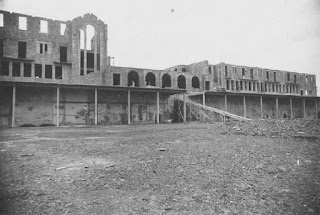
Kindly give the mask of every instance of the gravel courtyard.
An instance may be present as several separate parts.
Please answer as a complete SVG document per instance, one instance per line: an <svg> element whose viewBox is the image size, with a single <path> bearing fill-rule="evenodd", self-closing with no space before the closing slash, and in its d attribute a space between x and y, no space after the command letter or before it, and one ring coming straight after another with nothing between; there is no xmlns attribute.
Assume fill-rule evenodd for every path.
<svg viewBox="0 0 320 215"><path fill-rule="evenodd" d="M243 129L241 125L226 125L222 123L206 124L190 123L192 124L131 125L92 127L41 127L0 129L0 214L166 214L320 214L320 139L314 131L311 138L299 137L294 134L304 134L305 131L290 133L293 129L288 128L289 136L279 132L266 135L262 132ZM269 129L260 120L259 127Z"/></svg>

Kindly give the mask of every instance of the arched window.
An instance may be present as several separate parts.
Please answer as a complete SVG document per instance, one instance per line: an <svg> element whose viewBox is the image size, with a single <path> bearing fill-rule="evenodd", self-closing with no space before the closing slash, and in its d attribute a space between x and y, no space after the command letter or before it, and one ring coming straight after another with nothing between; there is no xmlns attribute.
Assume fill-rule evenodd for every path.
<svg viewBox="0 0 320 215"><path fill-rule="evenodd" d="M171 87L171 76L170 75L166 73L166 75L165 73L162 77L162 88Z"/></svg>
<svg viewBox="0 0 320 215"><path fill-rule="evenodd" d="M192 87L195 88L200 88L199 78L196 76L195 75L192 79Z"/></svg>
<svg viewBox="0 0 320 215"><path fill-rule="evenodd" d="M148 72L150 73L147 73L146 78L146 85L149 86L155 86L156 85L155 82L155 76L152 72Z"/></svg>
<svg viewBox="0 0 320 215"><path fill-rule="evenodd" d="M186 72L186 68L182 68L181 72L182 70L182 72Z"/></svg>
<svg viewBox="0 0 320 215"><path fill-rule="evenodd" d="M178 76L178 81L177 79L178 84L178 88L182 89L186 89L186 80L184 76L183 75L179 75L181 76Z"/></svg>
<svg viewBox="0 0 320 215"><path fill-rule="evenodd" d="M139 76L137 72L135 71L130 71L128 74L128 86L133 86L138 87L139 85Z"/></svg>

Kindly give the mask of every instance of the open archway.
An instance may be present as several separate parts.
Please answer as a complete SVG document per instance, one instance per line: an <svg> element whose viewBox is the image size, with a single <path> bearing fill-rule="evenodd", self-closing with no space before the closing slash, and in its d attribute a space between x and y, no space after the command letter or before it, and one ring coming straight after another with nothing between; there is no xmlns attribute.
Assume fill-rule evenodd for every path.
<svg viewBox="0 0 320 215"><path fill-rule="evenodd" d="M200 88L199 78L196 76L195 75L192 79L192 88Z"/></svg>
<svg viewBox="0 0 320 215"><path fill-rule="evenodd" d="M186 81L185 76L181 75L179 76L178 77L178 81L177 79L178 84L178 88L182 89L186 89Z"/></svg>
<svg viewBox="0 0 320 215"><path fill-rule="evenodd" d="M162 88L171 87L171 76L170 75L166 73L166 75L165 73L162 77Z"/></svg>
<svg viewBox="0 0 320 215"><path fill-rule="evenodd" d="M128 74L128 86L132 86L139 87L139 76L137 72L135 71L130 71Z"/></svg>
<svg viewBox="0 0 320 215"><path fill-rule="evenodd" d="M155 76L152 72L148 72L145 79L146 79L145 82L146 80L146 85L149 86L155 86L156 85L155 82L156 84L155 80Z"/></svg>

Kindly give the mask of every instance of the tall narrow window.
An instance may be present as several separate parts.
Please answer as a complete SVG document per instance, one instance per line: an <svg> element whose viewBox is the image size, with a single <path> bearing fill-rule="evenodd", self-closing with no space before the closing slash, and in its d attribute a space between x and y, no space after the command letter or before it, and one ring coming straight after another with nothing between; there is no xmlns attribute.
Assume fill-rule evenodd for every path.
<svg viewBox="0 0 320 215"><path fill-rule="evenodd" d="M56 66L55 69L55 79L62 79L62 66Z"/></svg>
<svg viewBox="0 0 320 215"><path fill-rule="evenodd" d="M40 64L35 64L35 77L38 78L42 78L42 65Z"/></svg>
<svg viewBox="0 0 320 215"><path fill-rule="evenodd" d="M25 17L19 17L19 29L22 30L27 30L27 18Z"/></svg>
<svg viewBox="0 0 320 215"><path fill-rule="evenodd" d="M9 76L9 61L1 61L1 65L0 74L2 76Z"/></svg>
<svg viewBox="0 0 320 215"><path fill-rule="evenodd" d="M66 24L62 23L60 25L60 34L63 36L65 34Z"/></svg>
<svg viewBox="0 0 320 215"><path fill-rule="evenodd" d="M209 74L213 73L212 72L211 66L208 67L209 71Z"/></svg>
<svg viewBox="0 0 320 215"><path fill-rule="evenodd" d="M13 62L12 67L12 76L15 77L20 77L20 62Z"/></svg>
<svg viewBox="0 0 320 215"><path fill-rule="evenodd" d="M290 73L287 73L287 81L290 82Z"/></svg>
<svg viewBox="0 0 320 215"><path fill-rule="evenodd" d="M253 75L253 69L250 69L250 78L253 79L254 78Z"/></svg>
<svg viewBox="0 0 320 215"><path fill-rule="evenodd" d="M63 46L60 46L60 62L67 62L67 47Z"/></svg>
<svg viewBox="0 0 320 215"><path fill-rule="evenodd" d="M242 68L242 76L244 79L245 76L245 72L246 74L245 68Z"/></svg>
<svg viewBox="0 0 320 215"><path fill-rule="evenodd" d="M228 68L229 67L225 66L225 77L228 77Z"/></svg>
<svg viewBox="0 0 320 215"><path fill-rule="evenodd" d="M40 32L43 33L48 33L48 22L44 20L40 20Z"/></svg>
<svg viewBox="0 0 320 215"><path fill-rule="evenodd" d="M294 83L298 82L297 81L297 75L295 73L294 78Z"/></svg>
<svg viewBox="0 0 320 215"><path fill-rule="evenodd" d="M3 56L3 39L0 39L0 58L4 57Z"/></svg>
<svg viewBox="0 0 320 215"><path fill-rule="evenodd" d="M4 25L4 17L2 13L0 13L0 27L3 27Z"/></svg>
<svg viewBox="0 0 320 215"><path fill-rule="evenodd" d="M18 58L26 58L26 49L27 43L25 42L19 41L18 44Z"/></svg>
<svg viewBox="0 0 320 215"><path fill-rule="evenodd" d="M269 80L269 71L266 71L266 79Z"/></svg>
<svg viewBox="0 0 320 215"><path fill-rule="evenodd" d="M31 77L31 64L29 63L24 63L24 77Z"/></svg>
<svg viewBox="0 0 320 215"><path fill-rule="evenodd" d="M115 86L119 86L120 84L120 74L118 74L114 73L113 76L113 85Z"/></svg>
<svg viewBox="0 0 320 215"><path fill-rule="evenodd" d="M275 83L277 80L277 76L275 75L277 75L275 71L274 73L274 79Z"/></svg>
<svg viewBox="0 0 320 215"><path fill-rule="evenodd" d="M45 78L52 79L52 65L45 65Z"/></svg>

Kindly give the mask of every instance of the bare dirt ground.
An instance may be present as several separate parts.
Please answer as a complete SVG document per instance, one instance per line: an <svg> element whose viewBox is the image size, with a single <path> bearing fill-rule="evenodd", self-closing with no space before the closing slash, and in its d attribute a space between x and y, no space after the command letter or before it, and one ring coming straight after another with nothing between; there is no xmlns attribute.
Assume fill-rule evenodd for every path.
<svg viewBox="0 0 320 215"><path fill-rule="evenodd" d="M240 134L225 131L221 123L214 124L183 124L86 127L59 127L2 129L0 147L0 214L151 214L320 214L320 145L319 138L294 138L279 136L259 136L244 132L240 128L232 126L237 131L241 130Z"/></svg>

